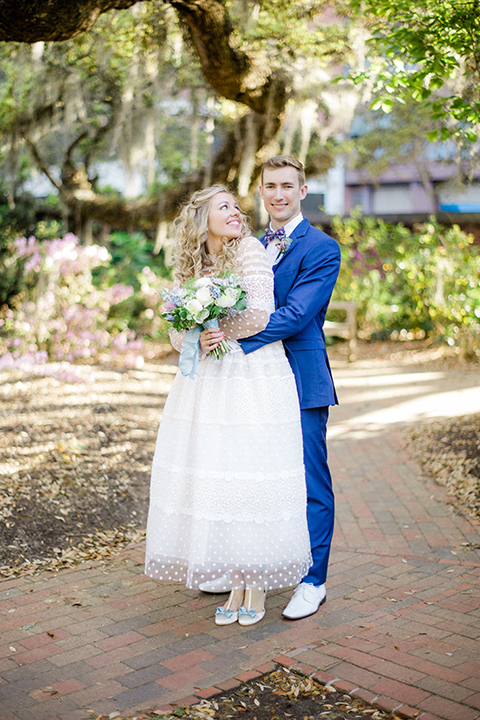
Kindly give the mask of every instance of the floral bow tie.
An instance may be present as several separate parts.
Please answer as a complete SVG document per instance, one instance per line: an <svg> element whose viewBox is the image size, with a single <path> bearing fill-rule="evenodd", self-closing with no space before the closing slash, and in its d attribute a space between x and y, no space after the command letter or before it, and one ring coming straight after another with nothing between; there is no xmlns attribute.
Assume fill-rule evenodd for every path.
<svg viewBox="0 0 480 720"><path fill-rule="evenodd" d="M282 227L276 231L273 231L270 227L266 227L264 235L265 235L265 245L267 246L271 241L276 240L280 241L285 239L286 235L284 227Z"/></svg>

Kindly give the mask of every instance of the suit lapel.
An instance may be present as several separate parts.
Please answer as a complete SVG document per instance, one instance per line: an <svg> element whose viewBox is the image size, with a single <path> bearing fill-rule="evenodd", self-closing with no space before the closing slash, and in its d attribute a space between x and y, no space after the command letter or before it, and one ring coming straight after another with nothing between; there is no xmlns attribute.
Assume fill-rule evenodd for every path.
<svg viewBox="0 0 480 720"><path fill-rule="evenodd" d="M291 238L292 241L289 246L283 254L279 256L273 266L273 271L275 272L280 264L284 259L298 243L301 237L305 235L308 229L309 224L308 220L304 218L288 237Z"/></svg>

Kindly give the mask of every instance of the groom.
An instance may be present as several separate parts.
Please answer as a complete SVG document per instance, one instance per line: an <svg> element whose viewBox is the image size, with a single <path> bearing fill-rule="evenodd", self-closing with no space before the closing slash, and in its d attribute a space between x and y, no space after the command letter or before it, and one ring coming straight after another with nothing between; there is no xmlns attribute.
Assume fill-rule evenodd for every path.
<svg viewBox="0 0 480 720"><path fill-rule="evenodd" d="M262 240L274 271L274 288L276 307L265 330L251 337L239 341L246 355L267 344L282 340L295 377L300 401L307 491L307 516L313 562L312 566L283 612L284 617L294 620L313 615L326 600L325 584L334 522L334 500L331 477L327 462L326 431L329 405L338 403L326 352L323 325L327 308L340 268L340 253L338 245L332 238L312 226L301 214L301 201L307 194L303 165L295 158L280 155L265 161L262 170L260 194L271 221ZM216 582L199 587L203 590Z"/></svg>
<svg viewBox="0 0 480 720"><path fill-rule="evenodd" d="M306 196L307 188L302 164L293 157L279 155L268 160L263 164L260 191L265 208L271 217L270 225L262 239L273 267L276 310L271 316L266 329L254 336L239 341L245 353L249 353L268 343L282 340L296 379L300 402L307 490L307 516L313 562L312 566L283 612L288 619L299 619L314 614L326 599L325 585L334 521L334 500L331 477L327 462L326 427L328 416L328 406L338 402L326 353L323 325L328 305L340 269L340 252L337 243L330 237L312 226L301 214L301 201Z"/></svg>

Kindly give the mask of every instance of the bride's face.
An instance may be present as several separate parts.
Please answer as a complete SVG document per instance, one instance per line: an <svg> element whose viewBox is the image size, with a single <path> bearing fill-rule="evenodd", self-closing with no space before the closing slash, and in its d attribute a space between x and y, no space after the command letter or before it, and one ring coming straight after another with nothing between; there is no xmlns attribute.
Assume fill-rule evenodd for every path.
<svg viewBox="0 0 480 720"><path fill-rule="evenodd" d="M228 193L222 192L214 196L211 201L208 219L208 238L212 241L220 241L224 238L231 239L240 237L242 229L242 218L240 210L233 196Z"/></svg>

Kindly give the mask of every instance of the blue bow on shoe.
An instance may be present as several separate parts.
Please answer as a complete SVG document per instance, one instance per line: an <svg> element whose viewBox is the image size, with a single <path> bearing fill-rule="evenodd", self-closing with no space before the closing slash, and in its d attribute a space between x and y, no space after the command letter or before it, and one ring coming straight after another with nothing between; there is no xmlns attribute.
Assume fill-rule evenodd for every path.
<svg viewBox="0 0 480 720"><path fill-rule="evenodd" d="M217 609L215 613L215 616L219 616L223 615L227 617L227 618L231 618L233 615L233 611L230 609L225 610L224 607L217 607Z"/></svg>
<svg viewBox="0 0 480 720"><path fill-rule="evenodd" d="M247 610L245 606L241 606L239 609L238 613L239 617L249 615L251 618L255 618L256 614L257 614L255 608L253 607L249 610Z"/></svg>

